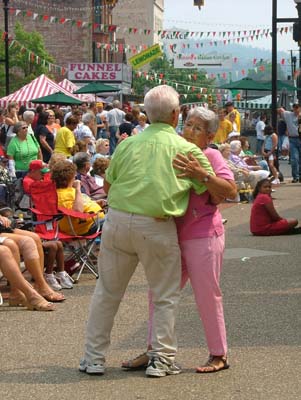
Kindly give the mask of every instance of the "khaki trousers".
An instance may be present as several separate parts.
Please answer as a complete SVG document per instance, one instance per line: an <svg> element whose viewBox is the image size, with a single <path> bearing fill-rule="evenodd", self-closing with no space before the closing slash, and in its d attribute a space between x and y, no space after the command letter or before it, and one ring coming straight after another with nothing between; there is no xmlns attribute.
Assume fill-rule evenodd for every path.
<svg viewBox="0 0 301 400"><path fill-rule="evenodd" d="M153 218L109 209L103 228L101 246L98 263L99 275L91 303L86 332L85 359L89 363L103 363L105 359L105 353L110 343L110 336L115 316L130 279L140 261L143 266L148 284L153 294L154 310L154 316L152 348L148 355L162 357L169 363L173 362L177 347L175 332L175 314L179 300L180 290L181 270L180 253L175 224L172 218L158 221Z"/></svg>

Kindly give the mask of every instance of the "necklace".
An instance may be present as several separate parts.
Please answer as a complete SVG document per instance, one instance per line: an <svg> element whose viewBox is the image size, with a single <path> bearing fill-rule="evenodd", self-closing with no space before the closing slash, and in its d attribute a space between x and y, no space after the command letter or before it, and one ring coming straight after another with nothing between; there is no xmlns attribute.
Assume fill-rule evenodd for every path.
<svg viewBox="0 0 301 400"><path fill-rule="evenodd" d="M30 153L28 141L28 137L26 137L26 139L22 141L17 136L16 141L17 147L17 151L19 154L19 158L23 165L28 165L30 161ZM21 149L21 143L24 143L22 142L26 142L27 148L26 147L25 150L23 145ZM24 150L26 151L27 149L27 153L24 152Z"/></svg>

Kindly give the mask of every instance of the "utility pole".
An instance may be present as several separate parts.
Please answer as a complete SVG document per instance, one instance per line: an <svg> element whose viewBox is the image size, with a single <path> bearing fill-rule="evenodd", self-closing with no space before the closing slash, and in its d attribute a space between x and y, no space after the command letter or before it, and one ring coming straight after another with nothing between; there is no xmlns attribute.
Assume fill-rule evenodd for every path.
<svg viewBox="0 0 301 400"><path fill-rule="evenodd" d="M8 14L9 8L8 6L9 0L3 0L4 20L4 32L5 54L5 58L0 60L1 63L2 61L5 65L5 77L6 95L9 95L9 48L8 27Z"/></svg>

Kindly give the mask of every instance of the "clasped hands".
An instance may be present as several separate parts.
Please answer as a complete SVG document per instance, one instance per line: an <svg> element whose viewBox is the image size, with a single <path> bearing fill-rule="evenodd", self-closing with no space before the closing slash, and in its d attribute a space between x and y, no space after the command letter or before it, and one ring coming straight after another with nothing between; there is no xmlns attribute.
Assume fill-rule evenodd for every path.
<svg viewBox="0 0 301 400"><path fill-rule="evenodd" d="M177 177L180 178L186 177L193 178L197 179L201 181L208 175L208 171L207 171L202 167L197 159L190 153L188 153L188 156L178 153L174 159L173 162L173 167L181 171L180 174L177 174Z"/></svg>

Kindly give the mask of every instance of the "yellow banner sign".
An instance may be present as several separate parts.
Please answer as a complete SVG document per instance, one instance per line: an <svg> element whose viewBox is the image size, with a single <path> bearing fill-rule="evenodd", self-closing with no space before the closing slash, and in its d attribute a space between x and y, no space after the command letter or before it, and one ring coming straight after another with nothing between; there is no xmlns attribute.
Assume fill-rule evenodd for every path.
<svg viewBox="0 0 301 400"><path fill-rule="evenodd" d="M161 48L159 44L156 44L134 56L129 59L129 61L133 68L136 69L150 62L158 57L163 55Z"/></svg>

